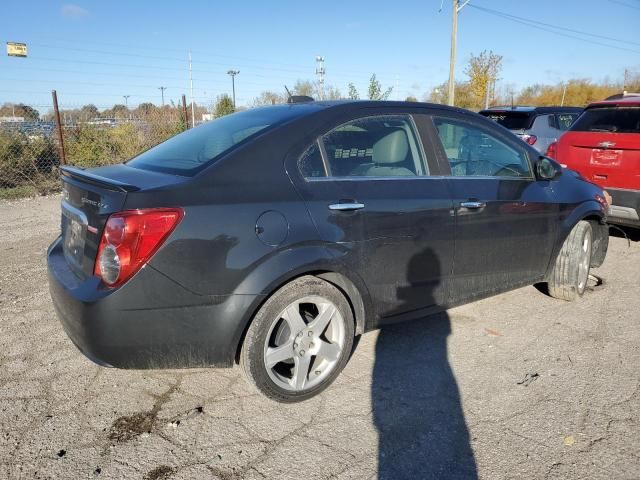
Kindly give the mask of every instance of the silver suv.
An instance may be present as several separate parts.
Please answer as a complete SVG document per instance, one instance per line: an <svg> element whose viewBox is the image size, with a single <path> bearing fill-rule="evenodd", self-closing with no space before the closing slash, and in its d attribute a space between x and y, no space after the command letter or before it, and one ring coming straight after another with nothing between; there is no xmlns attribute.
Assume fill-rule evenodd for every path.
<svg viewBox="0 0 640 480"><path fill-rule="evenodd" d="M544 154L551 143L555 141L566 131L582 112L584 108L576 107L558 107L554 106L546 107L516 106L509 107L499 106L480 111L480 114L493 120L511 131L540 152Z"/></svg>

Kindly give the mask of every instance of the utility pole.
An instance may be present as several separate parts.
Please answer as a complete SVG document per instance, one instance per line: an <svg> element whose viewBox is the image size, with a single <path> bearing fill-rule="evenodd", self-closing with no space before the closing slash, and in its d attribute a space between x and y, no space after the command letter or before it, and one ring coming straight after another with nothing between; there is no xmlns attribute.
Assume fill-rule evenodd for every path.
<svg viewBox="0 0 640 480"><path fill-rule="evenodd" d="M628 69L625 68L624 72L623 89L623 94L626 94L627 92L628 78Z"/></svg>
<svg viewBox="0 0 640 480"><path fill-rule="evenodd" d="M164 106L164 90L168 89L166 88L168 87L161 86L157 88L160 90L161 90L162 98L162 106Z"/></svg>
<svg viewBox="0 0 640 480"><path fill-rule="evenodd" d="M316 72L315 72L318 77L319 92L320 96L320 100L324 100L324 78L326 73L325 66L325 57L318 55L315 60L316 60Z"/></svg>
<svg viewBox="0 0 640 480"><path fill-rule="evenodd" d="M190 86L191 108L191 114L192 118L191 127L195 127L195 112L193 92L192 66L192 60L191 51L189 51L189 56L188 54L189 62L189 70Z"/></svg>
<svg viewBox="0 0 640 480"><path fill-rule="evenodd" d="M451 40L450 63L448 91L448 105L453 106L455 103L455 67L457 51L457 39L458 19L458 15L460 12L471 0L467 0L460 4L460 0L452 0L452 27Z"/></svg>
<svg viewBox="0 0 640 480"><path fill-rule="evenodd" d="M236 109L235 88L235 76L239 74L241 72L238 70L230 70L226 73L231 76L232 80L232 92L233 106L234 112Z"/></svg>
<svg viewBox="0 0 640 480"><path fill-rule="evenodd" d="M566 82L563 82L563 91L561 101L561 106L564 106L565 98L567 87L567 86Z"/></svg>

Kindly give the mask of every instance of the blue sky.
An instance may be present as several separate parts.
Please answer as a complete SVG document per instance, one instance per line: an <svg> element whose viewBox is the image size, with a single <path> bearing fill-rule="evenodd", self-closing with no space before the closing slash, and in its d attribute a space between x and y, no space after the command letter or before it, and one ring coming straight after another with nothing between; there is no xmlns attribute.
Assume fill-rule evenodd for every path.
<svg viewBox="0 0 640 480"><path fill-rule="evenodd" d="M421 98L436 85L446 81L448 73L451 21L451 0L445 0L443 11L438 12L442 0L348 1L303 2L299 1L186 1L182 2L142 1L80 1L68 2L24 0L3 5L0 21L1 41L27 42L30 56L25 59L0 56L0 102L22 102L38 106L43 112L50 106L50 90L56 88L62 108L94 103L102 108L124 102L123 95L130 95L130 106L147 100L160 104L160 86L166 86L167 102L189 93L187 53L192 49L195 102L210 105L217 95L232 90L227 69L241 70L236 80L238 104L247 104L264 89L282 91L284 84L291 86L298 79L314 79L316 54L326 57L326 82L345 92L352 81L364 95L369 77L374 71L385 86L394 86L393 99L413 95ZM570 78L621 81L625 67L640 73L640 0L473 0L460 14L458 44L457 79L464 79L463 69L469 55L486 49L504 55L501 86L512 85L517 89L533 83L553 83ZM618 47L612 48L540 30L482 11L474 6L601 36L589 40ZM588 38L565 30L565 35Z"/></svg>

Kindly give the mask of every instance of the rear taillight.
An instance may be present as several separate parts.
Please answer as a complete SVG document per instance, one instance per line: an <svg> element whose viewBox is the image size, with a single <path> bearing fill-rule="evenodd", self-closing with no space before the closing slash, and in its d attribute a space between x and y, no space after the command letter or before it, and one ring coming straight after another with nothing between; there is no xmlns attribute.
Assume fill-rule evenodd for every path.
<svg viewBox="0 0 640 480"><path fill-rule="evenodd" d="M94 274L100 277L104 283L111 287L116 287L125 282L145 264L158 249L184 216L183 209L148 209L124 211L111 215L107 221L99 246L94 269Z"/></svg>
<svg viewBox="0 0 640 480"><path fill-rule="evenodd" d="M548 147L546 151L545 156L557 160L557 142L552 142Z"/></svg>
<svg viewBox="0 0 640 480"><path fill-rule="evenodd" d="M533 135L523 135L522 138L526 143L530 145L534 145L535 144L537 140L537 136Z"/></svg>
<svg viewBox="0 0 640 480"><path fill-rule="evenodd" d="M611 204L611 197L609 193L605 191L603 191L603 196L602 196L596 193L594 197L597 202L601 204L601 205L605 211L609 211L608 210Z"/></svg>

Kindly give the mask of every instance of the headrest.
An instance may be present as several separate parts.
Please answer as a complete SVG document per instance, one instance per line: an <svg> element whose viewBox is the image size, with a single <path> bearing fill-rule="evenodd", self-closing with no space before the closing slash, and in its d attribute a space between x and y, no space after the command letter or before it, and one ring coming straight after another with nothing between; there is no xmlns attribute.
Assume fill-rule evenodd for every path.
<svg viewBox="0 0 640 480"><path fill-rule="evenodd" d="M405 131L403 130L396 130L386 135L375 143L373 147L372 161L376 164L391 164L403 162L406 158L409 147Z"/></svg>

